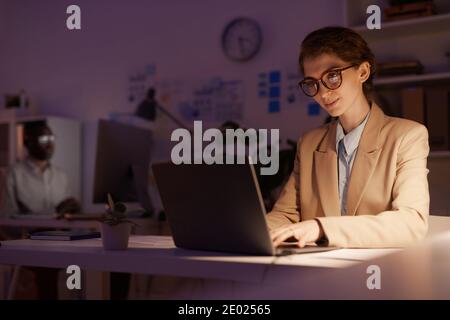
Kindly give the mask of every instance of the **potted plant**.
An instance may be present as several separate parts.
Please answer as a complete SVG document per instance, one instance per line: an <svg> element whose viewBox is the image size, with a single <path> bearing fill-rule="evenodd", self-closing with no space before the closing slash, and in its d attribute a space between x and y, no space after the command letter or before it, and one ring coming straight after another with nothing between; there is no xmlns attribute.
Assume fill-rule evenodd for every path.
<svg viewBox="0 0 450 320"><path fill-rule="evenodd" d="M106 214L102 217L101 222L101 230L102 240L103 246L105 250L126 250L128 246L129 237L131 229L131 225L136 225L131 221L126 219L126 213L127 207L122 203L118 202L114 203L110 194L108 194L108 204L106 210Z"/></svg>

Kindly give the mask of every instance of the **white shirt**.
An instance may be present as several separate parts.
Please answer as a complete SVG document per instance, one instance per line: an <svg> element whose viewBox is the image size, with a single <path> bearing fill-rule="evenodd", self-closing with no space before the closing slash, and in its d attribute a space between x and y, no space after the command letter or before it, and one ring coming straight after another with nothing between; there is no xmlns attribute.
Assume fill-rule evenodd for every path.
<svg viewBox="0 0 450 320"><path fill-rule="evenodd" d="M62 170L50 164L43 172L31 161L25 160L14 165L9 169L6 177L5 194L4 196L5 202L2 206L0 215L9 215L22 213L19 204L22 203L32 214L51 214L55 213L55 207L62 201L71 196L67 176Z"/></svg>
<svg viewBox="0 0 450 320"><path fill-rule="evenodd" d="M340 203L341 211L341 215L346 215L347 213L346 203L347 199L348 182L351 172L354 160L361 136L369 117L370 111L365 118L358 126L348 133L345 134L340 122L337 123L336 142L336 148L338 156L338 184Z"/></svg>

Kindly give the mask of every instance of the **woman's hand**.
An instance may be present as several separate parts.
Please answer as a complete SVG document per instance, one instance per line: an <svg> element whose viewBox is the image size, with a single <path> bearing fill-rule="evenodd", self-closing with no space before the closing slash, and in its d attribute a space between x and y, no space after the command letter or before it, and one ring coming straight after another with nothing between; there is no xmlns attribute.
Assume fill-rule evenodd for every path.
<svg viewBox="0 0 450 320"><path fill-rule="evenodd" d="M308 220L293 224L284 225L270 232L273 243L275 247L279 246L282 242L292 237L298 241L297 243L300 248L305 247L307 243L312 243L322 238L324 234L323 230L318 221L314 220Z"/></svg>

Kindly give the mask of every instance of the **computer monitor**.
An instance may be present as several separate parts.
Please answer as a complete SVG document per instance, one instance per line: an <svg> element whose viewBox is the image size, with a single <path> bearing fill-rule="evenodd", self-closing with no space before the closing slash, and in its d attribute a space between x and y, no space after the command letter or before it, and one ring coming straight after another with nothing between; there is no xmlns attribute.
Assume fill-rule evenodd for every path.
<svg viewBox="0 0 450 320"><path fill-rule="evenodd" d="M106 203L107 199L107 194L110 193L114 200L128 203L133 202L138 202L148 215L153 213L153 206L148 191L148 181L152 140L152 134L150 130L116 122L104 120L99 120L98 127L96 159L95 167L93 199L94 203Z"/></svg>

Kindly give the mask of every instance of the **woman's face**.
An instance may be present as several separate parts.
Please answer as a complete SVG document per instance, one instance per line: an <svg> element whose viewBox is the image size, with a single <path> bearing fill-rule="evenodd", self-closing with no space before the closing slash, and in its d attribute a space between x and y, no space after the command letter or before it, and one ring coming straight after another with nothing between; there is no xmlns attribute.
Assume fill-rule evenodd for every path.
<svg viewBox="0 0 450 320"><path fill-rule="evenodd" d="M370 74L370 65L366 62L358 66L341 71L342 83L337 89L332 90L325 87L321 81L319 81L319 92L314 96L314 100L333 117L338 117L342 115L352 107L365 99L363 92L362 85L367 79ZM322 54L316 57L305 59L303 64L305 78L310 77L318 79L327 71L340 68L348 67L352 63L345 62L335 55L331 54Z"/></svg>

